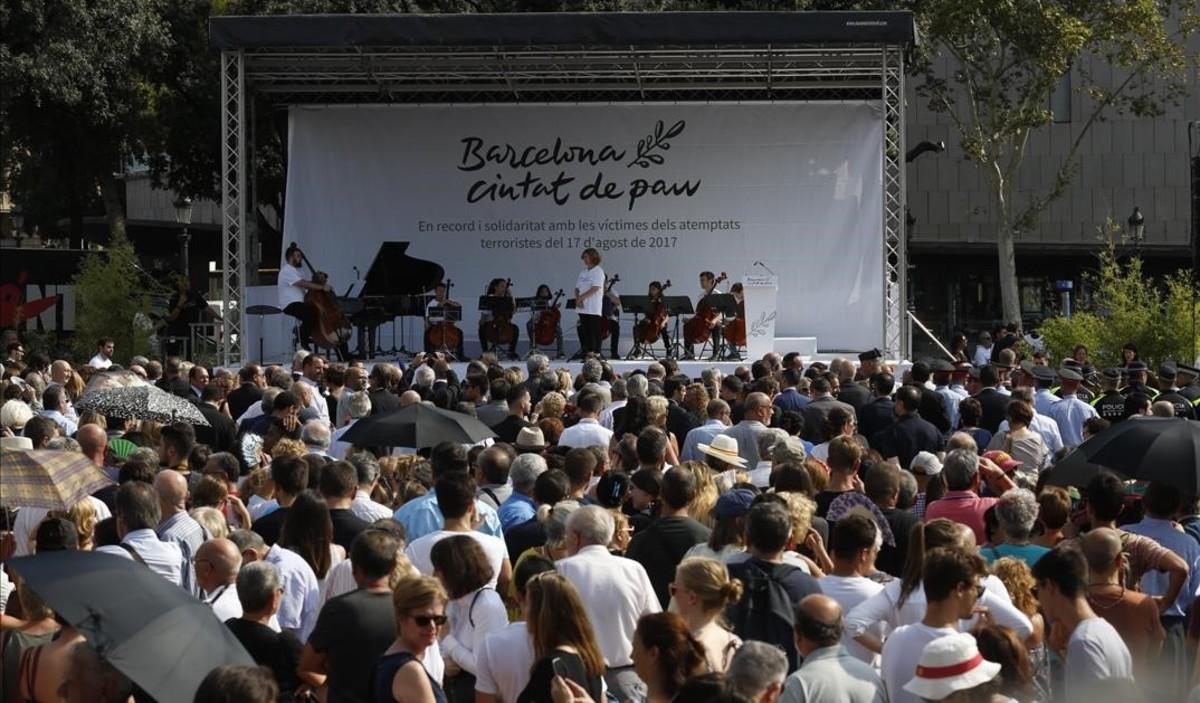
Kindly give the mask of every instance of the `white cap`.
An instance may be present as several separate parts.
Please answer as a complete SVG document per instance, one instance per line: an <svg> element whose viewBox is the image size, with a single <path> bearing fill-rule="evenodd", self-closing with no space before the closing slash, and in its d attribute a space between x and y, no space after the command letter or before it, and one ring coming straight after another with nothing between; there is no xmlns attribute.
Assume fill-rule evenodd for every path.
<svg viewBox="0 0 1200 703"><path fill-rule="evenodd" d="M930 452L925 451L921 451L914 457L910 463L910 470L915 474L919 474L927 476L934 476L938 474L942 471L942 463L936 455Z"/></svg>

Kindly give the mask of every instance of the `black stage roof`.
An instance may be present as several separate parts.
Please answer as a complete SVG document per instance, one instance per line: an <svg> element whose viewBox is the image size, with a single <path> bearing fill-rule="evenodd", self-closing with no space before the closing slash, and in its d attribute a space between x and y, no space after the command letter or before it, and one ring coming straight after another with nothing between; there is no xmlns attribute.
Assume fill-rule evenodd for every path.
<svg viewBox="0 0 1200 703"><path fill-rule="evenodd" d="M918 39L911 12L750 12L578 13L319 15L232 16L210 18L210 44L221 50L280 48L377 47L463 47L600 46L638 47L672 45L913 45Z"/></svg>

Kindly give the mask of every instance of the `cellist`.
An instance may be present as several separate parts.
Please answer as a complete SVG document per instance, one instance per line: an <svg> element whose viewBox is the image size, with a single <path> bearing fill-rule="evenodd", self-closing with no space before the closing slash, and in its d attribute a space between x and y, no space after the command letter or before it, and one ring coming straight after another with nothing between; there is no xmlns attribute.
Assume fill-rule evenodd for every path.
<svg viewBox="0 0 1200 703"><path fill-rule="evenodd" d="M531 349L535 342L535 326L542 320L542 316L549 312L549 307L554 298L550 285L542 284L537 287L535 295L536 301L546 304L546 309L531 317L526 323L528 337L531 341ZM563 333L560 319L555 326L556 353L558 358L563 356Z"/></svg>
<svg viewBox="0 0 1200 703"><path fill-rule="evenodd" d="M480 310L479 333L482 350L486 352L495 350L499 345L499 337L503 335L511 335L508 352L511 358L518 358L517 349L519 330L516 325L511 323L511 318L515 310L515 302L509 287L509 280L502 278L494 278L489 283L485 295L504 299L496 310Z"/></svg>
<svg viewBox="0 0 1200 703"><path fill-rule="evenodd" d="M298 337L300 345L305 349L312 350L314 343L311 337L311 331L315 321L312 317L311 310L304 302L306 291L313 290L332 292L333 288L328 282L318 283L305 278L300 268L303 260L303 255L300 249L293 244L285 250L285 264L281 266L277 281L280 308L284 313L297 319L299 323Z"/></svg>
<svg viewBox="0 0 1200 703"><path fill-rule="evenodd" d="M446 308L453 308L457 314L455 319L461 319L461 304L449 298L447 286L444 281L439 281L434 288L434 296L427 305L428 310L439 309L439 313L435 315L427 312L426 319L426 331L437 325L441 325L447 321L445 314ZM464 359L462 334L458 335L458 344L453 351L457 359ZM426 354L431 353L437 349L432 348L426 343Z"/></svg>
<svg viewBox="0 0 1200 703"><path fill-rule="evenodd" d="M702 294L697 301L696 310L698 315L701 311L700 301L710 295L722 293L718 287L716 275L711 271L706 270L699 273L699 282ZM714 350L719 348L721 340L721 330L723 323L722 315L717 314L709 326L712 336L712 346ZM685 352L688 357L694 357L694 347L693 343L685 339Z"/></svg>
<svg viewBox="0 0 1200 703"><path fill-rule="evenodd" d="M657 325L659 334L666 350L670 351L672 347L670 335L667 330L667 324L668 316L664 296L663 284L658 281L651 281L648 286L648 295L651 306L651 316L646 319Z"/></svg>

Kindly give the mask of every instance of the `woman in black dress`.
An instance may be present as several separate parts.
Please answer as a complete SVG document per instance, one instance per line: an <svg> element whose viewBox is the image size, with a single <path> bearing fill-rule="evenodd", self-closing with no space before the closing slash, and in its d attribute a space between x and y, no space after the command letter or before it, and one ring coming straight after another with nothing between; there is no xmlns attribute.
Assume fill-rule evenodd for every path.
<svg viewBox="0 0 1200 703"><path fill-rule="evenodd" d="M556 572L544 572L530 579L525 588L527 623L533 645L535 661L531 670L531 678L516 703L548 703L552 700L551 685L556 676L573 681L586 691L593 701L602 701L602 677L605 667L592 626L583 607L577 590L565 577Z"/></svg>
<svg viewBox="0 0 1200 703"><path fill-rule="evenodd" d="M437 579L423 576L402 578L395 586L393 599L397 636L395 641L379 660L375 670L375 700L379 702L391 701L395 703L447 703L447 698L440 685L428 674L423 663L427 648L437 642L440 628L446 624L445 608L447 597Z"/></svg>

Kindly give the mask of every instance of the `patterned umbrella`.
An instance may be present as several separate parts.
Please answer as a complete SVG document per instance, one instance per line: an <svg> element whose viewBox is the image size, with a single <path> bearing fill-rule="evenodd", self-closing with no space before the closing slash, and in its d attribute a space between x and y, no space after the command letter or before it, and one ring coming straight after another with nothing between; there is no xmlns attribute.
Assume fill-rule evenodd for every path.
<svg viewBox="0 0 1200 703"><path fill-rule="evenodd" d="M113 482L82 453L50 450L2 450L0 454L0 500L10 508L25 507L52 510L66 510L85 498Z"/></svg>
<svg viewBox="0 0 1200 703"><path fill-rule="evenodd" d="M84 394L104 388L136 386L150 385L147 382L129 370L122 369L115 371L100 371L93 373L84 389Z"/></svg>
<svg viewBox="0 0 1200 703"><path fill-rule="evenodd" d="M162 423L183 422L195 425L210 426L200 410L186 400L149 385L137 386L101 388L87 393L76 403L76 410L92 410L102 415L120 418L148 420Z"/></svg>

